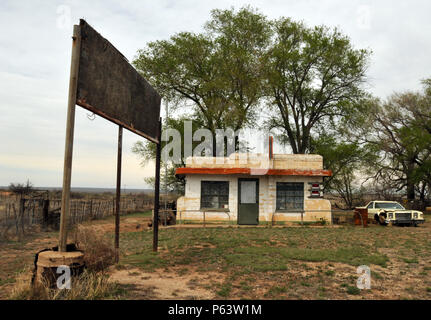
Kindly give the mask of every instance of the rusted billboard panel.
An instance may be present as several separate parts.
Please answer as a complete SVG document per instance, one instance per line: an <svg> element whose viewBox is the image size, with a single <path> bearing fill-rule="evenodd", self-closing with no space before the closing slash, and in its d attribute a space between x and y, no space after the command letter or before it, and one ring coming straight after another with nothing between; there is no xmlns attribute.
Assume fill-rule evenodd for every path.
<svg viewBox="0 0 431 320"><path fill-rule="evenodd" d="M150 140L157 143L161 97L136 70L132 67L124 56L108 41L104 38L85 21L81 19L80 24L81 44L79 64L77 99L76 103L92 112L124 127L129 130Z"/></svg>

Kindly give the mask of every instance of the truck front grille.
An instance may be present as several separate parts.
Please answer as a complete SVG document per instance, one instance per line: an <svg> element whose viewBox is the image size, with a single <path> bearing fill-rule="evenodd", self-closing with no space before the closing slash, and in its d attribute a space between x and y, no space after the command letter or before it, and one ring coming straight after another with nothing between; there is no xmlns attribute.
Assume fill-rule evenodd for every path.
<svg viewBox="0 0 431 320"><path fill-rule="evenodd" d="M410 220L411 218L411 213L409 212L398 212L400 213L395 213L395 219L398 220Z"/></svg>

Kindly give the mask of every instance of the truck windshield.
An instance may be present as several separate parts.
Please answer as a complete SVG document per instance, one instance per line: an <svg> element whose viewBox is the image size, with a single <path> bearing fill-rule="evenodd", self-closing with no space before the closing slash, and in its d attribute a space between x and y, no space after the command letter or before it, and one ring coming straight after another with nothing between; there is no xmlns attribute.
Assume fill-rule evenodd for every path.
<svg viewBox="0 0 431 320"><path fill-rule="evenodd" d="M405 208L398 203L395 202L391 203L376 202L375 204L375 208L384 209L400 209L404 210Z"/></svg>

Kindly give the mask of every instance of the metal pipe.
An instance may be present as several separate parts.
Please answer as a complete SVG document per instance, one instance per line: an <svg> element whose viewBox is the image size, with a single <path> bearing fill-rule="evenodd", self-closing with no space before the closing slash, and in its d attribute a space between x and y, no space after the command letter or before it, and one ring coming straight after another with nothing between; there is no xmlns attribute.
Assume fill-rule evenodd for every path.
<svg viewBox="0 0 431 320"><path fill-rule="evenodd" d="M158 138L158 143L156 146L156 163L155 182L154 205L153 228L153 251L157 253L158 247L158 223L159 203L160 181L160 171L161 149L161 132L162 120L160 117L159 121Z"/></svg>
<svg viewBox="0 0 431 320"><path fill-rule="evenodd" d="M117 164L117 171L116 192L116 196L115 219L115 262L118 263L119 261L119 243L120 221L120 211L121 189L121 178L122 156L122 139L123 127L119 126L118 137L118 141Z"/></svg>
<svg viewBox="0 0 431 320"><path fill-rule="evenodd" d="M168 190L168 172L167 161L164 162L165 176L164 182L165 196L164 205L165 211L167 208ZM168 125L169 108L168 101L166 98L165 103L165 109L166 117L165 119L166 129ZM166 219L165 221L165 226L166 224ZM167 142L167 138L166 136L166 140Z"/></svg>

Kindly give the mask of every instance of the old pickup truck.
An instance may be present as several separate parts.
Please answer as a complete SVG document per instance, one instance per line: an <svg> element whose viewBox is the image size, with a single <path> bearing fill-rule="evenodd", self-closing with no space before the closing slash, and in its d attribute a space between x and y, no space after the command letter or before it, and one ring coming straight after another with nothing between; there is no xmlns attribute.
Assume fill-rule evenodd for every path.
<svg viewBox="0 0 431 320"><path fill-rule="evenodd" d="M424 217L422 212L414 210L409 210L405 209L402 205L397 202L393 201L372 201L367 204L368 213L369 217L374 216L374 218L379 224L384 225L388 225L390 222L394 225L409 225L417 227L419 223L420 224L425 222Z"/></svg>

